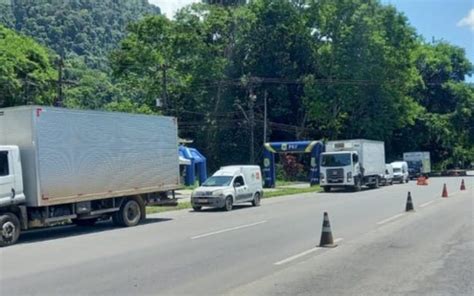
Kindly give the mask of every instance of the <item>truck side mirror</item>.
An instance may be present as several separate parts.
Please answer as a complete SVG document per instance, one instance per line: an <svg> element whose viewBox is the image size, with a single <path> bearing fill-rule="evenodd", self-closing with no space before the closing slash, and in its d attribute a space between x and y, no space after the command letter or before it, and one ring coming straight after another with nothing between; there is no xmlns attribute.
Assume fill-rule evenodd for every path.
<svg viewBox="0 0 474 296"><path fill-rule="evenodd" d="M357 163L359 160L358 155L356 154L354 154L352 155L353 163Z"/></svg>

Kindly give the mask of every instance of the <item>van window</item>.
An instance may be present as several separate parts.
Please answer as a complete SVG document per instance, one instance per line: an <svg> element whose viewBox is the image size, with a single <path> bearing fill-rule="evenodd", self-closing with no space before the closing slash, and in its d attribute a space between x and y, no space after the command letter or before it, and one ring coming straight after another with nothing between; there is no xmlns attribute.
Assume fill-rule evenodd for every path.
<svg viewBox="0 0 474 296"><path fill-rule="evenodd" d="M233 184L234 184L234 187L240 187L245 185L244 180L242 176L237 176L239 177L236 177Z"/></svg>
<svg viewBox="0 0 474 296"><path fill-rule="evenodd" d="M9 174L8 154L8 152L6 151L0 151L0 177L3 176L8 176Z"/></svg>

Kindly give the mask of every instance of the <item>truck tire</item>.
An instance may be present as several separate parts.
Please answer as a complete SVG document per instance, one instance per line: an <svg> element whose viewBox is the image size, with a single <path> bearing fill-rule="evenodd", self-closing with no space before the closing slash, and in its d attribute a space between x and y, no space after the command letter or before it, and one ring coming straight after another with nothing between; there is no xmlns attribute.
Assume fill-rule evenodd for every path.
<svg viewBox="0 0 474 296"><path fill-rule="evenodd" d="M201 211L202 207L203 206L200 206L196 205L192 207L194 211Z"/></svg>
<svg viewBox="0 0 474 296"><path fill-rule="evenodd" d="M376 189L380 187L380 181L378 177L375 179L375 183L373 187L375 189Z"/></svg>
<svg viewBox="0 0 474 296"><path fill-rule="evenodd" d="M324 193L325 192L330 192L331 191L331 187L329 186L323 186Z"/></svg>
<svg viewBox="0 0 474 296"><path fill-rule="evenodd" d="M261 200L260 194L258 191L256 194L255 192L254 199L252 202L252 205L255 206L260 206Z"/></svg>
<svg viewBox="0 0 474 296"><path fill-rule="evenodd" d="M143 208L137 200L132 198L130 198L125 200L117 213L117 217L114 219L118 222L117 224L122 226L129 227L137 225L142 220L143 212Z"/></svg>
<svg viewBox="0 0 474 296"><path fill-rule="evenodd" d="M360 178L356 177L354 180L355 184L353 188L353 192L359 192L361 189L361 183Z"/></svg>
<svg viewBox="0 0 474 296"><path fill-rule="evenodd" d="M233 201L231 196L227 196L229 197L226 197L225 202L223 209L226 211L231 211L233 207Z"/></svg>
<svg viewBox="0 0 474 296"><path fill-rule="evenodd" d="M20 226L20 222L18 218L15 214L11 213L5 213L0 215L0 247L2 247L15 244L19 238L21 230Z"/></svg>
<svg viewBox="0 0 474 296"><path fill-rule="evenodd" d="M73 219L72 222L78 226L93 226L97 222L98 218L91 218L89 219Z"/></svg>

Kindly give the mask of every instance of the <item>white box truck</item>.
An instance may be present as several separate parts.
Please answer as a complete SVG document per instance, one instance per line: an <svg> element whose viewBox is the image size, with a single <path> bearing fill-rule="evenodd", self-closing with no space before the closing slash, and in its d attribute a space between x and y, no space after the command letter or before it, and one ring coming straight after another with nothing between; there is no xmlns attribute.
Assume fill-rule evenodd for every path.
<svg viewBox="0 0 474 296"><path fill-rule="evenodd" d="M221 208L227 211L232 210L234 204L251 202L253 206L259 206L263 193L262 174L259 166L251 165L235 165L222 167L217 171L200 186L192 192L191 200L192 206L195 211L199 211L203 206L207 206Z"/></svg>
<svg viewBox="0 0 474 296"><path fill-rule="evenodd" d="M326 152L321 154L320 169L321 169L320 184L324 191L328 192L333 188L339 187L350 188L356 191L360 190L362 186L366 185L372 188L378 188L385 171L385 157L384 142L361 139L356 139L352 140L329 141L326 145Z"/></svg>
<svg viewBox="0 0 474 296"><path fill-rule="evenodd" d="M145 218L145 205L176 205L176 200L166 197L169 193L180 187L179 175L177 124L176 119L171 117L105 112L70 110L59 108L31 106L0 109L0 247L15 243L20 234L20 230L47 226L64 221L72 221L80 225L92 225L100 218L112 217L114 223L123 226L134 226Z"/></svg>
<svg viewBox="0 0 474 296"><path fill-rule="evenodd" d="M405 152L403 155L403 160L407 162L409 174L410 178L416 178L422 175L428 175L431 171L430 152L423 151L425 152Z"/></svg>

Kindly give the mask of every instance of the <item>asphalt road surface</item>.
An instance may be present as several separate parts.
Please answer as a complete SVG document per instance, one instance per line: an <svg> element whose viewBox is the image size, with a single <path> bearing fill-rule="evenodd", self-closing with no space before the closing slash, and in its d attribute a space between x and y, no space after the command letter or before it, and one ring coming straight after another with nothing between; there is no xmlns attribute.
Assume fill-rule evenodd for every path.
<svg viewBox="0 0 474 296"><path fill-rule="evenodd" d="M459 191L461 177L431 178L428 186L416 186L414 182L354 193L339 192L303 194L299 196L273 198L263 201L261 207L241 206L230 212L207 210L200 212L185 210L152 215L145 224L132 228L115 228L109 223L102 223L92 228L71 226L24 233L17 245L0 249L0 295L441 295L474 295L474 260L473 177L465 177L467 191ZM339 245L335 248L318 248L324 211L329 213L333 236ZM404 213L408 190L412 195L416 212ZM449 198L441 198L443 182L447 184Z"/></svg>

